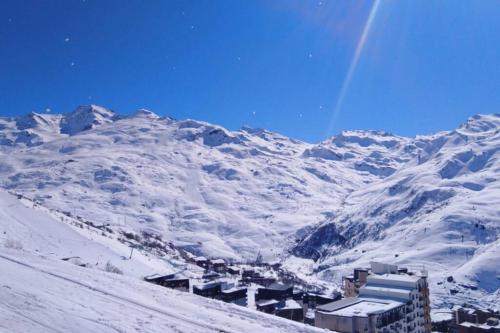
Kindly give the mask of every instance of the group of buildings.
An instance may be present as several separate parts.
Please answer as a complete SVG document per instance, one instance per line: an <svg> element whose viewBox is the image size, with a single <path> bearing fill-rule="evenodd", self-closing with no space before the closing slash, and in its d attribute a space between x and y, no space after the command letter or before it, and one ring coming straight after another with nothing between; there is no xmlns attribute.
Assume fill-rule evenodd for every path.
<svg viewBox="0 0 500 333"><path fill-rule="evenodd" d="M264 276L258 269L228 265L221 259L210 260L203 257L192 257L188 261L204 269L201 281L194 285L190 285L190 279L175 274L147 276L145 280L159 285L242 306L250 306L260 311L296 321L342 333L430 333L432 328L440 332L463 333L500 333L500 313L472 308L464 308L456 309L451 320L431 325L429 290L426 271L413 272L395 265L372 262L369 268L356 268L352 275L343 276L343 297L338 291L327 295L316 292L311 292L269 275Z"/></svg>
<svg viewBox="0 0 500 333"><path fill-rule="evenodd" d="M487 309L481 309L468 305L470 306L465 306L454 309L452 313L452 318L448 320L444 320L434 324L436 330L440 332L451 333L500 333L500 312Z"/></svg>
<svg viewBox="0 0 500 333"><path fill-rule="evenodd" d="M190 261L206 270L202 282L190 287L190 280L176 275L154 276L145 277L147 281L167 287L185 291L192 291L194 294L244 306L251 306L260 311L342 333L355 333L359 332L374 333L426 333L431 331L429 291L426 272L410 272L406 269L391 265L373 262L369 268L355 269L353 275L343 277L344 299L339 292L327 295L305 291L278 281L272 277L261 275L257 270L226 265L222 259L212 260L201 257L193 257ZM232 276L232 282L211 276Z"/></svg>

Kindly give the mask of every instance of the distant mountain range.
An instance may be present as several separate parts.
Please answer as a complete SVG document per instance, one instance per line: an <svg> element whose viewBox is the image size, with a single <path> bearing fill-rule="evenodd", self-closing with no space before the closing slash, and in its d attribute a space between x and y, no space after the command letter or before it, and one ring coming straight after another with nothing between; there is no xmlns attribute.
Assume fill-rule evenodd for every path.
<svg viewBox="0 0 500 333"><path fill-rule="evenodd" d="M17 118L0 118L0 187L33 199L48 208L57 209L120 230L158 234L167 240L194 253L240 260L252 260L260 252L266 260L279 260L306 279L339 282L341 275L372 260L392 262L411 267L425 267L431 276L434 305L443 306L451 299L483 302L488 305L500 302L500 161L500 115L476 115L454 131L410 138L374 131L346 131L318 144L304 143L267 130L244 128L238 131L229 131L219 126L193 120L176 120L142 109L129 116L121 116L104 107L89 105L63 115L32 114ZM455 282L446 282L447 276L453 276Z"/></svg>

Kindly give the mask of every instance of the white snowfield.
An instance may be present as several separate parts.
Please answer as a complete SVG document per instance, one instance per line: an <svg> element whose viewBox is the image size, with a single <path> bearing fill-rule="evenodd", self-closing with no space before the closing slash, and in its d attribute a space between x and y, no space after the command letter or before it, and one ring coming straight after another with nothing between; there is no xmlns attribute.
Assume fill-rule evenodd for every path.
<svg viewBox="0 0 500 333"><path fill-rule="evenodd" d="M146 259L138 251L131 261L120 258L121 244L111 239L99 238L89 230L76 228L42 211L26 207L16 198L1 191L0 199L0 333L69 332L225 332L229 333L256 332L322 332L314 328L235 305L214 301L191 294L172 290L142 281L135 275L140 272L149 272L153 265L158 270L171 268L167 263ZM92 260L111 260L124 271L124 275L105 272L101 266L79 267L74 262L59 260L69 255L81 256L81 262Z"/></svg>
<svg viewBox="0 0 500 333"><path fill-rule="evenodd" d="M246 128L232 132L218 126L193 120L177 120L159 117L146 109L124 118L102 107L92 105L77 108L74 112L62 115L31 114L22 118L0 118L0 186L33 199L45 207L67 212L98 224L109 224L112 229L156 234L199 255L247 260L254 259L260 250L265 260L281 259L286 265L306 279L332 286L340 282L341 275L375 260L403 265L413 269L428 269L431 281L431 298L434 307L445 308L451 303L473 302L495 307L500 301L500 263L499 242L500 220L500 115L476 115L455 130L410 138L372 131L346 131L318 144L305 143L264 130ZM447 276L453 276L454 282L446 282Z"/></svg>
<svg viewBox="0 0 500 333"><path fill-rule="evenodd" d="M11 251L1 251L0 260L2 271L0 278L0 332L12 333L47 332L223 332L231 333L254 332L325 332L321 330L235 305L210 300L191 294L178 292L131 278L104 272L97 272L67 263L51 261L25 253Z"/></svg>

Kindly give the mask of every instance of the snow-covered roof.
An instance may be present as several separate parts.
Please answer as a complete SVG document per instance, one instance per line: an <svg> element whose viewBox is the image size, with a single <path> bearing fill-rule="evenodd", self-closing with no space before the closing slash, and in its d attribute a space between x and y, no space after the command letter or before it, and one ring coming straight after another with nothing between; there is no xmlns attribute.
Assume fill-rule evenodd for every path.
<svg viewBox="0 0 500 333"><path fill-rule="evenodd" d="M280 308L281 309L302 309L302 306L297 302L295 300L287 299L285 302L285 306Z"/></svg>
<svg viewBox="0 0 500 333"><path fill-rule="evenodd" d="M292 287L291 286L283 284L277 283L271 283L267 289L277 290L281 290L283 291L288 289Z"/></svg>
<svg viewBox="0 0 500 333"><path fill-rule="evenodd" d="M201 290L209 289L217 287L221 285L221 283L219 282L211 282L211 283L196 285L196 289L197 288Z"/></svg>
<svg viewBox="0 0 500 333"><path fill-rule="evenodd" d="M242 290L247 290L247 288L245 287L236 287L232 286L234 287L222 290L222 293L227 293L227 294L235 292Z"/></svg>
<svg viewBox="0 0 500 333"><path fill-rule="evenodd" d="M225 264L225 261L222 259L213 259L209 261L213 264Z"/></svg>
<svg viewBox="0 0 500 333"><path fill-rule="evenodd" d="M494 328L500 328L500 324L494 325L489 325L485 323L482 323L482 324L467 322L467 321L459 324L459 326L466 327L470 328L471 327L479 328L487 330Z"/></svg>
<svg viewBox="0 0 500 333"><path fill-rule="evenodd" d="M264 306L269 305L281 303L277 300L271 299L269 300L264 300L256 302L257 305L260 306Z"/></svg>
<svg viewBox="0 0 500 333"><path fill-rule="evenodd" d="M416 284L421 278L421 277L413 275L403 274L386 274L378 275L374 274L367 277L367 284L374 283L388 285L397 285L412 286Z"/></svg>
<svg viewBox="0 0 500 333"><path fill-rule="evenodd" d="M318 311L336 316L351 317L366 317L371 314L382 313L404 305L404 303L392 300L385 300L365 298L356 298L352 299L346 299L336 302L331 303L326 307L324 306L318 307ZM331 311L327 311L328 308L334 309Z"/></svg>

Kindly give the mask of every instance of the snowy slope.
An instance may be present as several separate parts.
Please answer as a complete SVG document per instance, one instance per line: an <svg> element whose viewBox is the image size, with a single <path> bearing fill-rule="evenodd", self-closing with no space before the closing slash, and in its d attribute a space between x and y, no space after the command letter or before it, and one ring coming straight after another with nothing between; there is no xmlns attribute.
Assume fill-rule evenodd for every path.
<svg viewBox="0 0 500 333"><path fill-rule="evenodd" d="M140 110L125 118L99 106L84 106L69 114L49 116L51 127L42 126L40 121L26 130L39 137L33 141L13 140L23 129L14 118L0 118L0 186L34 199L49 208L57 209L99 224L105 224L116 231L130 231L154 234L196 253L238 259L253 259L260 250L266 260L281 259L308 278L321 278L330 283L338 283L343 272L374 259L427 267L435 284L452 274L458 282L452 285L441 284L434 289L441 294L433 299L434 305L443 306L450 289L458 289L457 300L473 299L480 293L486 301L497 302L499 285L498 249L500 193L498 180L500 139L500 115L477 115L454 131L410 138L372 131L346 131L318 144L300 142L266 130L245 128L232 132L218 126L199 121L162 118L147 110Z"/></svg>
<svg viewBox="0 0 500 333"><path fill-rule="evenodd" d="M270 258L279 256L297 230L321 221L328 212L325 208L335 206L348 191L360 186L365 177L336 166L335 161L317 161L313 158L302 158L302 154L311 145L293 140L268 131L247 129L236 132L230 132L218 126L191 120L176 121L168 118L159 118L143 111L134 115L116 120L111 123L104 123L70 136L63 133L56 139L34 146L22 145L4 146L0 168L0 186L35 199L47 206L69 212L99 223L109 223L115 226L158 233L180 245L210 255L237 258L255 258L255 249L262 248L265 256ZM65 124L75 117L71 114L62 116L61 122Z"/></svg>
<svg viewBox="0 0 500 333"><path fill-rule="evenodd" d="M0 191L0 263L2 270L0 277L0 332L130 332L134 331L149 332L243 332L247 331L276 332L321 332L310 327L234 305L210 300L190 294L176 291L147 283L138 278L143 274L162 271L169 272L173 268L164 261L136 252L132 260L123 259L121 254L128 254L127 248L117 241L83 228L75 227L70 223L53 217L54 212L44 212L42 207L31 208L26 206L27 202ZM109 261L124 271L123 275L106 272L99 261ZM80 256L80 261L61 261L68 256ZM79 267L80 263L91 263L86 267Z"/></svg>
<svg viewBox="0 0 500 333"><path fill-rule="evenodd" d="M170 262L140 251L135 251L132 260L128 260L131 250L127 244L119 241L116 234L108 234L95 228L85 228L77 221L64 215L49 211L39 206L33 207L33 203L16 197L1 190L0 195L0 244L3 248L20 250L30 253L37 253L54 260L77 257L73 263L84 264L98 270L104 270L108 261L126 274L139 278L158 272L171 273L175 271Z"/></svg>
<svg viewBox="0 0 500 333"><path fill-rule="evenodd" d="M351 271L354 267L367 266L370 260L380 260L417 268L423 266L427 269L434 284L434 305L440 306L451 299L462 299L470 302L481 301L492 307L500 302L500 239L500 181L498 177L500 169L500 116L475 116L457 130L449 133L441 133L431 138L427 137L416 138L412 144L423 147L427 154L419 153L417 159L383 180L373 182L369 185L350 194L334 217L323 223L294 246L293 252L301 256L317 259L316 270L324 278L339 281L339 273ZM450 284L443 281L450 275L458 282ZM450 289L459 290L459 295L450 298ZM432 142L438 142L438 150Z"/></svg>

